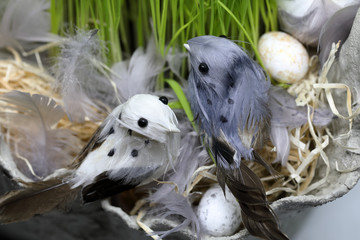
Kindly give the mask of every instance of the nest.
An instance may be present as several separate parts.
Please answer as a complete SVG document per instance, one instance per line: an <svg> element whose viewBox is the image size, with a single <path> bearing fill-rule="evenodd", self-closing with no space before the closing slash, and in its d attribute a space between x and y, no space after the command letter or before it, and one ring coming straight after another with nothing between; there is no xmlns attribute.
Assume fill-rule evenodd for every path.
<svg viewBox="0 0 360 240"><path fill-rule="evenodd" d="M291 146L289 160L285 166L278 164L273 165L279 174L276 176L272 176L261 166L252 162L247 162L248 166L261 178L267 193L269 201L274 201L287 196L297 196L304 195L320 187L327 179L330 169L328 157L324 151L333 137L329 129L318 129L312 125L312 117L310 109L308 107L308 123L298 128L293 129L290 136ZM296 100L299 105L308 105L315 108L325 101L326 98L334 114L344 119L349 120L349 129L351 129L352 119L358 114L357 110L354 114L351 109L351 94L349 88L343 84L328 84L326 76L334 60L335 53L338 48L334 45L327 62L326 62L320 75L318 73L319 66L316 55L311 59L310 70L305 79L296 84L292 85L288 90L290 94L298 96ZM59 94L53 87L54 80L53 77L45 72L40 63L38 67L32 66L24 62L15 50L8 49L14 55L14 60L0 60L0 92L1 94L14 90L45 95L54 99L57 103L62 104L62 100ZM54 127L68 129L72 131L80 141L80 147L85 145L99 125L97 122L86 121L80 124L71 122L65 115ZM187 196L200 184L218 181L213 173L215 165L210 165L201 167L195 171L188 189L182 195ZM347 91L347 107L349 116L343 116L339 114L334 103L330 90L332 88L345 88ZM130 213L137 216L137 224L149 234L153 231L141 221L146 213L147 208L143 208L144 201L139 199ZM276 150L272 144L267 142L260 153L263 158L271 164L276 157ZM323 161L327 167L326 173L323 178L313 181L317 173L317 169L318 161ZM103 207L108 210L118 213L122 218L127 218L113 206L104 204ZM167 182L159 182L159 184L174 184ZM7 141L11 147L10 141L8 138ZM5 133L6 129L1 129ZM153 235L154 239L158 236Z"/></svg>

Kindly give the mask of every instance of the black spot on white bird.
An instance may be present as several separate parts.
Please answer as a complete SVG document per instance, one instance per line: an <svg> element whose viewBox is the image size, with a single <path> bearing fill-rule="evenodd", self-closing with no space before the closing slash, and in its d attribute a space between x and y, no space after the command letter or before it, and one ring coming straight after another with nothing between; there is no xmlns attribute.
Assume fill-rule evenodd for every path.
<svg viewBox="0 0 360 240"><path fill-rule="evenodd" d="M144 118L140 118L138 121L138 123L139 127L144 128L148 125L148 120Z"/></svg>
<svg viewBox="0 0 360 240"><path fill-rule="evenodd" d="M114 133L115 132L113 127L111 127L108 133L108 135L110 135Z"/></svg>
<svg viewBox="0 0 360 240"><path fill-rule="evenodd" d="M131 153L132 158L133 157L137 157L138 155L138 150L134 149L133 149Z"/></svg>
<svg viewBox="0 0 360 240"><path fill-rule="evenodd" d="M113 149L112 149L108 152L108 156L111 157L114 155L115 151L114 147Z"/></svg>
<svg viewBox="0 0 360 240"><path fill-rule="evenodd" d="M230 98L228 100L228 104L234 104L234 100Z"/></svg>
<svg viewBox="0 0 360 240"><path fill-rule="evenodd" d="M204 74L208 73L209 69L208 65L206 63L202 62L203 63L200 63L198 68L200 72Z"/></svg>
<svg viewBox="0 0 360 240"><path fill-rule="evenodd" d="M145 145L149 144L150 140L148 139L145 140Z"/></svg>
<svg viewBox="0 0 360 240"><path fill-rule="evenodd" d="M160 96L162 97L159 97L159 99L163 104L167 105L168 103L168 98L164 96Z"/></svg>
<svg viewBox="0 0 360 240"><path fill-rule="evenodd" d="M128 135L131 136L132 134L132 130L130 129L128 129Z"/></svg>
<svg viewBox="0 0 360 240"><path fill-rule="evenodd" d="M122 113L120 113L118 119L121 120L121 117Z"/></svg>
<svg viewBox="0 0 360 240"><path fill-rule="evenodd" d="M212 105L212 101L209 99L207 99L207 103L208 105Z"/></svg>
<svg viewBox="0 0 360 240"><path fill-rule="evenodd" d="M220 121L223 123L224 123L228 122L227 118L225 116L221 115L220 117Z"/></svg>
<svg viewBox="0 0 360 240"><path fill-rule="evenodd" d="M197 88L199 89L201 86L202 85L198 82L196 85Z"/></svg>

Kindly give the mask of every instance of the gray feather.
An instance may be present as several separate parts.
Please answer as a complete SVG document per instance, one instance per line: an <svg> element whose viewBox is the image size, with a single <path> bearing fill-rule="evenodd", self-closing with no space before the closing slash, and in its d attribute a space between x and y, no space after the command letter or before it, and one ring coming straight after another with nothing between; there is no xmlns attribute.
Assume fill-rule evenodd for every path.
<svg viewBox="0 0 360 240"><path fill-rule="evenodd" d="M351 6L346 7L338 11L329 19L326 22L323 26L320 33L318 48L318 52L320 52L319 57L320 62L322 67L328 57L331 49L332 43L336 43L340 40L340 48L345 41L348 37L350 33L357 11L360 5L356 4ZM336 54L338 55L340 51Z"/></svg>
<svg viewBox="0 0 360 240"><path fill-rule="evenodd" d="M124 61L116 63L112 66L112 70L115 74L114 73L112 77L117 86L121 99L121 100L125 101L132 96L136 94L145 93L149 93L155 89L156 77L163 69L165 62L158 53L156 49L155 42L152 40L150 40L145 51L141 46L134 52L129 61Z"/></svg>
<svg viewBox="0 0 360 240"><path fill-rule="evenodd" d="M0 25L0 47L10 46L28 50L37 46L39 42L44 43L48 42L59 41L60 37L50 33L50 15L48 11L50 7L50 1L42 0L9 0L3 13Z"/></svg>
<svg viewBox="0 0 360 240"><path fill-rule="evenodd" d="M280 26L282 30L289 33L303 43L312 46L316 47L318 44L321 29L331 16L336 12L342 8L350 5L354 4L357 0L351 2L347 1L317 0L310 1L292 0L293 1L285 0L276 0L279 7L278 13Z"/></svg>
<svg viewBox="0 0 360 240"><path fill-rule="evenodd" d="M297 106L294 97L289 94L285 89L278 87L271 87L269 93L269 106L271 113L271 125L278 126L287 127L291 129L294 128L299 127L307 123L308 119L308 113L307 106ZM328 125L332 120L334 116L329 108L324 107L315 109L313 120L314 125L318 127L323 127Z"/></svg>
<svg viewBox="0 0 360 240"><path fill-rule="evenodd" d="M276 148L277 152L277 156L274 162L280 162L284 165L286 165L290 149L290 140L289 131L294 128L300 127L308 122L308 113L307 106L297 106L294 97L289 94L285 89L278 87L271 87L269 92L270 98L269 105L272 117L271 119L270 136L272 142ZM330 108L316 108L313 117L313 124L317 127L323 127L329 125L334 116Z"/></svg>
<svg viewBox="0 0 360 240"><path fill-rule="evenodd" d="M181 194L174 191L170 191L166 196L161 199L160 205L156 209L151 211L152 214L156 214L159 217L166 218L170 216L179 216L184 219L179 225L167 231L159 231L153 233L158 235L163 238L188 226L191 225L192 231L197 233L197 238L200 239L200 224L196 215L188 199Z"/></svg>
<svg viewBox="0 0 360 240"><path fill-rule="evenodd" d="M180 69L183 62L185 57L187 57L187 53L183 52L176 48L171 48L169 51L168 55L166 57L166 61L172 73L174 73L181 81L181 83L185 83L187 81L181 75Z"/></svg>
<svg viewBox="0 0 360 240"><path fill-rule="evenodd" d="M312 1L312 2L307 11L303 16L295 16L290 12L285 11L280 8L278 13L279 15L279 22L282 30L289 33L302 42L307 45L313 46L317 45L321 28L326 21L339 7L335 4L332 3L329 7L325 7L326 3L322 0Z"/></svg>
<svg viewBox="0 0 360 240"><path fill-rule="evenodd" d="M57 105L55 101L45 96L36 94L32 95L18 91L13 91L0 96L0 100L4 101L8 104L3 107L3 111L0 116L6 119L5 125L11 132L17 136L17 141L21 141L21 145L18 149L20 155L28 159L37 175L41 177L45 177L57 169L65 166L70 163L73 154L77 152L78 141L75 137L69 130L61 129L55 129L54 125L65 115L60 105ZM30 173L27 177L34 177Z"/></svg>
<svg viewBox="0 0 360 240"><path fill-rule="evenodd" d="M199 238L201 230L197 217L192 207L190 196L184 197L182 194L186 189L190 183L192 175L198 167L203 166L209 159L207 152L202 148L198 138L192 128L189 121L183 119L181 130L182 136L180 154L178 160L178 164L174 167L175 171L165 180L176 183L178 193L176 193L174 185L167 184L163 184L158 188L149 196L148 201L156 203L156 207L152 214L156 216L165 218L169 216L179 215L183 217L184 219L178 226L168 231L160 232L163 237L180 230L189 225L191 225L195 233L196 230Z"/></svg>
<svg viewBox="0 0 360 240"><path fill-rule="evenodd" d="M102 42L98 39L97 30L93 30L86 33L79 30L77 34L69 39L61 45L61 52L57 59L57 65L55 66L56 80L56 87L60 89L63 98L65 111L71 121L80 122L84 121L86 116L93 120L98 120L101 118L98 113L105 107L114 106L116 97L115 94L108 93L115 93L108 80L99 72L100 64L102 60L100 51Z"/></svg>

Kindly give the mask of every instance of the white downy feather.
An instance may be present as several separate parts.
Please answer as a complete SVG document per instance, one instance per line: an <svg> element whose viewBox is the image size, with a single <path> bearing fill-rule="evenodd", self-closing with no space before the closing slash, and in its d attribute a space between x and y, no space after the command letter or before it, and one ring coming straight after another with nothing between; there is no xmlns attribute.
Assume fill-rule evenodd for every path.
<svg viewBox="0 0 360 240"><path fill-rule="evenodd" d="M285 166L288 160L288 158L290 150L290 142L289 131L287 127L279 126L272 124L271 126L270 137L272 142L276 148L276 152L277 152L276 158L274 162L279 162L284 166Z"/></svg>
<svg viewBox="0 0 360 240"><path fill-rule="evenodd" d="M29 178L36 179L36 176L43 178L50 174L55 170L69 164L72 160L72 155L78 151L78 141L74 135L69 131L64 129L55 129L54 126L63 117L64 113L61 106L57 105L55 101L45 96L36 94L32 95L18 91L12 91L1 96L0 99L8 104L6 105L1 105L2 111L0 115L2 123L10 132L17 137L12 140L14 149L17 150L21 158L25 158L31 164L33 172L32 175L29 166L22 164L24 162L17 157L18 168Z"/></svg>
<svg viewBox="0 0 360 240"><path fill-rule="evenodd" d="M154 91L157 76L163 69L165 62L157 52L155 44L153 40L150 40L145 51L141 46L133 54L130 60L116 63L112 66L113 73L112 78L116 84L122 101L126 100L132 96L136 94L143 93L149 93Z"/></svg>
<svg viewBox="0 0 360 240"><path fill-rule="evenodd" d="M48 11L50 7L50 1L44 0L10 0L7 4L3 13L0 25L0 47L10 46L28 50L36 47L40 43L59 41L60 37L54 34L50 33L50 14Z"/></svg>
<svg viewBox="0 0 360 240"><path fill-rule="evenodd" d="M171 48L169 51L169 52L166 57L166 61L170 69L180 80L182 84L185 84L186 80L186 79L181 76L180 69L183 61L185 57L186 58L188 54L185 52L181 52L179 49L175 48Z"/></svg>
<svg viewBox="0 0 360 240"><path fill-rule="evenodd" d="M162 205L156 207L156 210L151 212L163 218L166 218L172 216L180 216L184 218L181 223L175 227L167 231L157 231L152 234L158 235L163 238L173 233L181 230L186 227L191 226L192 232L197 233L197 239L200 239L201 230L199 221L197 216L194 210L189 202L189 199L181 194L174 191L171 191L158 202Z"/></svg>
<svg viewBox="0 0 360 240"><path fill-rule="evenodd" d="M199 238L201 231L199 222L192 205L191 200L191 194L186 197L182 194L189 186L191 178L197 168L204 165L210 159L207 153L202 147L197 135L193 130L188 120L184 119L180 120L182 136L180 153L178 163L175 167L175 171L165 180L176 184L178 190L175 190L175 186L170 184L163 184L154 192L148 198L149 202L153 202L156 203L156 208L150 212L156 217L165 218L171 216L179 216L183 217L182 222L174 228L167 231L159 232L155 234L159 234L163 237L180 230L190 225L195 233L196 231Z"/></svg>
<svg viewBox="0 0 360 240"><path fill-rule="evenodd" d="M98 70L102 61L101 54L101 43L96 34L98 30L93 30L87 33L79 30L77 35L68 39L61 47L61 51L56 68L56 77L57 83L56 87L60 88L64 103L65 110L70 120L76 122L82 122L87 117L93 120L100 120L99 112L104 111L104 107L107 108L114 105L116 97L113 88L108 81Z"/></svg>

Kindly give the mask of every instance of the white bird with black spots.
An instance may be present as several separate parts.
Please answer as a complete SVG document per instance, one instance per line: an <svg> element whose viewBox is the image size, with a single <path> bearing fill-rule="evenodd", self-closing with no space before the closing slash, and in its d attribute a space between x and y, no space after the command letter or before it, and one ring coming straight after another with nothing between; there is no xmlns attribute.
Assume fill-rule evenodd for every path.
<svg viewBox="0 0 360 240"><path fill-rule="evenodd" d="M73 199L80 191L84 202L90 202L108 197L115 194L150 182L161 177L176 164L180 143L180 132L177 119L174 113L167 104L167 97L159 97L147 94L139 94L134 96L114 109L97 129L88 143L78 155L73 163L60 175L44 181L33 183L24 183L26 188L9 192L0 198L0 223L7 223L26 220L37 214L41 214L63 206Z"/></svg>

